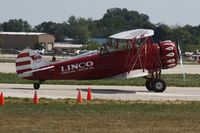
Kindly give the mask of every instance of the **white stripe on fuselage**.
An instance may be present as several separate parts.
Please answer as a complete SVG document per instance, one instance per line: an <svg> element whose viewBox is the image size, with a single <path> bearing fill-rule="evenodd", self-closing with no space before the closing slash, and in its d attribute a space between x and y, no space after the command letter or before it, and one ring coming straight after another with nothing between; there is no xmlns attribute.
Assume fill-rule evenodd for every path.
<svg viewBox="0 0 200 133"><path fill-rule="evenodd" d="M31 61L31 58L29 57L20 57L22 58L17 58L16 61L16 63L27 61Z"/></svg>
<svg viewBox="0 0 200 133"><path fill-rule="evenodd" d="M22 70L26 69L31 68L31 65L29 63L28 65L24 65L18 66L17 65L16 70Z"/></svg>

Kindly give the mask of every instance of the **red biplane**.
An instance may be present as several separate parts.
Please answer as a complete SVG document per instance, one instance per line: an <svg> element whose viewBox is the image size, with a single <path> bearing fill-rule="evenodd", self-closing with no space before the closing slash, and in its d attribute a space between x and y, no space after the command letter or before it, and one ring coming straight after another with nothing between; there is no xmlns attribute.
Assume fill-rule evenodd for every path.
<svg viewBox="0 0 200 133"><path fill-rule="evenodd" d="M161 69L166 69L171 68L176 66L178 60L177 49L175 43L171 41L162 41L157 44L153 42L152 37L154 34L154 30L144 29L135 29L137 30L132 30L118 33L111 36L108 43L98 50L76 56L71 59L55 62L51 62L41 57L41 55L30 49L26 49L19 53L16 59L16 71L19 77L30 80L37 80L38 82L34 84L34 89L39 89L42 82L46 80L84 80L99 79L116 77L123 78L130 78L137 77L141 76L146 78L146 88L150 91L159 92L163 92L166 88L166 83L161 78Z"/></svg>

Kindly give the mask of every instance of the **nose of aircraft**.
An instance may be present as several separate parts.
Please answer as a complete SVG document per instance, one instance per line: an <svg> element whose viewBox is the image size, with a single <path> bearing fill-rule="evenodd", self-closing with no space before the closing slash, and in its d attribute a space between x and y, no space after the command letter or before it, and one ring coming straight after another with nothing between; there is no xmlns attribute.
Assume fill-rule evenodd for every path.
<svg viewBox="0 0 200 133"><path fill-rule="evenodd" d="M166 69L174 67L177 65L178 59L177 49L175 43L171 41L164 41L159 43L160 48L161 56L163 67L163 69Z"/></svg>

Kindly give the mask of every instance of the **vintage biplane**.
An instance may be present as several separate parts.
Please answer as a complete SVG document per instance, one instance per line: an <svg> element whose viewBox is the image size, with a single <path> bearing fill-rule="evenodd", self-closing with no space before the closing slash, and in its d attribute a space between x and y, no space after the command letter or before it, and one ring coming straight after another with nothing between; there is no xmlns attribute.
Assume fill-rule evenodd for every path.
<svg viewBox="0 0 200 133"><path fill-rule="evenodd" d="M137 30L132 30L118 33L110 36L110 39L107 44L103 45L103 47L98 50L76 56L70 59L55 62L51 62L45 59L39 54L32 50L26 49L19 53L16 59L16 71L19 77L30 80L34 80L39 81L34 84L34 89L39 89L42 82L46 80L81 80L102 79L115 77L122 78L131 78L141 76L146 79L146 88L150 91L158 92L162 92L166 89L166 85L165 81L161 79L161 69L166 69L171 68L176 66L178 58L177 49L175 43L171 41L162 41L157 44L153 42L152 37L154 34L154 30L144 29L135 29Z"/></svg>

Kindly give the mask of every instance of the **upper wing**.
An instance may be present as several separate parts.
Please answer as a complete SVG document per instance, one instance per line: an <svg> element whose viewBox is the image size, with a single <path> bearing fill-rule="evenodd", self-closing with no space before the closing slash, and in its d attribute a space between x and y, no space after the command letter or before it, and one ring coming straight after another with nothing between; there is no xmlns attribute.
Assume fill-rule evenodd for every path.
<svg viewBox="0 0 200 133"><path fill-rule="evenodd" d="M134 30L131 30L118 33L110 36L110 38L117 39L125 39L123 40L137 39L147 37L152 36L154 35L154 31L149 29L138 29Z"/></svg>

